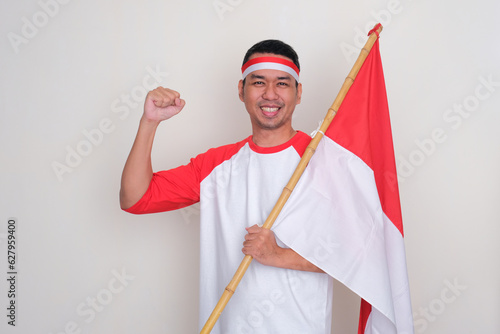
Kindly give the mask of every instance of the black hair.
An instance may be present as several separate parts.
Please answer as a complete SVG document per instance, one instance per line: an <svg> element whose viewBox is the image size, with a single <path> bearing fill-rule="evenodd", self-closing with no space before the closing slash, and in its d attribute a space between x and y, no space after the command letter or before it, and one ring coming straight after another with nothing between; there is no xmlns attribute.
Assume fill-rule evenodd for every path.
<svg viewBox="0 0 500 334"><path fill-rule="evenodd" d="M246 63L253 54L258 53L268 53L280 55L289 58L297 67L300 71L299 57L293 48L289 45L279 40L268 39L257 43L250 48L245 55L242 66Z"/></svg>

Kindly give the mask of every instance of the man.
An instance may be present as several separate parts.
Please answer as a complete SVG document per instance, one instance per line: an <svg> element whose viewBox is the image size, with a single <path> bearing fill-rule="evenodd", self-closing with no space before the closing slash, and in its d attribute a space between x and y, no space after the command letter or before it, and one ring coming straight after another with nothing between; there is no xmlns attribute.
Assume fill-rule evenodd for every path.
<svg viewBox="0 0 500 334"><path fill-rule="evenodd" d="M247 271L237 290L211 333L322 333L330 333L332 279L317 267L283 244L273 232L260 227L267 217L293 172L311 137L292 128L292 116L296 105L301 102L302 86L299 82L300 67L297 54L289 45L277 40L267 40L258 43L248 50L243 62L243 77L238 84L239 96L249 114L253 135L239 142L210 150L192 159L189 164L167 171L153 173L151 165L151 152L155 133L159 123L179 113L186 104L178 92L160 87L150 92L147 96L136 139L124 168L120 194L121 208L131 213L150 213L178 209L200 201L201 212L200 233L201 251L200 278L200 329L204 324L245 255L251 255L255 260Z"/></svg>

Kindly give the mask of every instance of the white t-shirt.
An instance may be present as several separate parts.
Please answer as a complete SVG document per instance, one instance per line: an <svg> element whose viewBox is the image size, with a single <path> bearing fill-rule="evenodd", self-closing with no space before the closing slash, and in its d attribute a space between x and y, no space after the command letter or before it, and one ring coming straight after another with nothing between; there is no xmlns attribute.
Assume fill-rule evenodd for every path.
<svg viewBox="0 0 500 334"><path fill-rule="evenodd" d="M189 164L172 170L155 173L149 189L142 199L127 211L133 213L149 213L177 209L200 201L201 214L200 231L200 314L199 325L201 330L244 257L242 250L246 227L264 222L274 206L284 187L288 182L310 140L309 135L299 132L290 141L277 147L263 148L255 145L249 137L240 142L213 149L192 159ZM212 331L215 334L280 333L293 334L330 334L332 306L332 278L326 274L300 271L270 267L253 261ZM282 247L286 247L276 235L277 243Z"/></svg>

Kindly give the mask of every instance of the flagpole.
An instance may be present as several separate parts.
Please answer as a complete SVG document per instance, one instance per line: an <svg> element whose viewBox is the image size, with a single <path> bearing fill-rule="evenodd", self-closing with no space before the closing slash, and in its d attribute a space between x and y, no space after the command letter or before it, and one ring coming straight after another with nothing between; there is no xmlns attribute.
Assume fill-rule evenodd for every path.
<svg viewBox="0 0 500 334"><path fill-rule="evenodd" d="M300 161L288 183L283 190L277 202L262 227L267 229L271 228L295 187L314 153L318 145L336 114L355 79L359 71L383 28L379 22L369 33L369 37L352 68L345 80L336 98L327 113L319 129L307 147ZM209 334L232 296L253 259L251 255L246 255L240 265L230 282L225 289L221 297L201 331L200 334Z"/></svg>

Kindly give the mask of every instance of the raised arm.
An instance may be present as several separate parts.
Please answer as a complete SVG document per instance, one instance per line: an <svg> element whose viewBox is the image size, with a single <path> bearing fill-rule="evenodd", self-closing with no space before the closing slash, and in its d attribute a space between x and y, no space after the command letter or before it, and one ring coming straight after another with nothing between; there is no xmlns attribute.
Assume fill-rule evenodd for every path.
<svg viewBox="0 0 500 334"><path fill-rule="evenodd" d="M138 131L130 153L124 167L121 180L120 199L120 205L122 209L127 209L134 205L144 194L149 186L153 175L151 160L151 154L155 133L158 126L161 122L170 118L180 112L185 105L185 101L181 99L178 92L162 87L158 87L148 93L145 100L143 116L140 121Z"/></svg>

